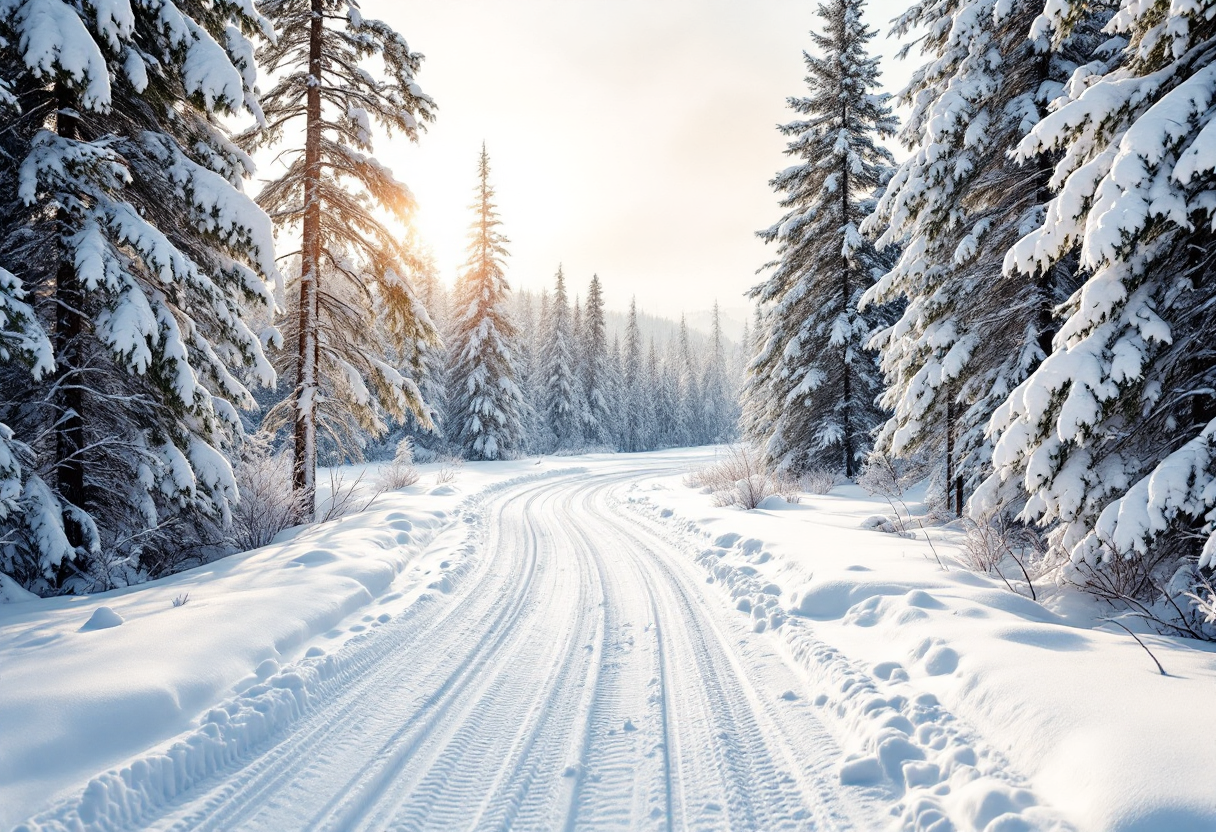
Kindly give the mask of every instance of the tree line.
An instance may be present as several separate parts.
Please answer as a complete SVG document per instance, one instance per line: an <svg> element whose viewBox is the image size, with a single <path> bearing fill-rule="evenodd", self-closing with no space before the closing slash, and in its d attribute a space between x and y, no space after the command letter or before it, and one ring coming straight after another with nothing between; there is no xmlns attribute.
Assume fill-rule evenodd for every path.
<svg viewBox="0 0 1216 832"><path fill-rule="evenodd" d="M408 225L416 205L408 188L371 154L378 130L417 140L438 109L416 81L423 57L386 23L364 17L354 0L287 0L94 4L59 0L13 0L0 21L0 445L0 569L39 594L91 591L156 576L233 551L232 515L241 510L242 464L281 441L290 457L288 520L310 522L315 515L317 462L360 459L370 443L410 432L437 451L480 460L583 447L640 449L716 439L730 431L705 414L733 397L725 376L721 333L707 368L684 352L669 360L629 335L623 350L607 350L601 286L596 278L584 305L568 304L557 287L551 307L520 331L504 271L506 253L483 147L467 262L449 299L434 279L434 264ZM275 173L254 198L245 193L256 152L274 154ZM242 117L252 125L235 135L224 125ZM246 492L275 493L263 476ZM274 81L265 93L255 86L259 70Z"/></svg>
<svg viewBox="0 0 1216 832"><path fill-rule="evenodd" d="M793 164L772 180L786 214L760 235L776 249L765 280L752 290L761 318L759 347L749 366L743 428L772 466L793 472L823 466L852 476L874 454L932 476L934 502L980 523L1016 520L1042 534L1043 562L1108 597L1161 602L1182 612L1216 567L1216 280L1216 153L1213 100L1216 95L1216 17L1211 4L935 0L915 4L894 22L892 34L923 59L898 99L909 115L899 130L867 44L876 34L862 21L863 0L829 0L818 9L823 26L806 61L808 94L788 100L797 118L782 127ZM899 165L882 143L897 135L908 155ZM1185 614L1172 617L1181 632L1194 634Z"/></svg>

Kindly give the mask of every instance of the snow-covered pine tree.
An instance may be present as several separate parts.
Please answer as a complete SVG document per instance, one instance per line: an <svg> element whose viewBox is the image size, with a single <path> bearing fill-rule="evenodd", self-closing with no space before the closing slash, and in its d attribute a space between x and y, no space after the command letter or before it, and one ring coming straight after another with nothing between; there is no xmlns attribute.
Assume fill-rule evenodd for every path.
<svg viewBox="0 0 1216 832"><path fill-rule="evenodd" d="M622 433L621 448L627 452L636 452L648 449L647 435L649 430L646 417L647 405L650 401L647 370L642 353L641 335L637 318L636 298L631 298L626 331L622 373Z"/></svg>
<svg viewBox="0 0 1216 832"><path fill-rule="evenodd" d="M704 375L702 395L704 403L704 443L721 443L733 440L737 423L739 419L738 400L731 382L725 343L722 331L719 303L714 301L710 350Z"/></svg>
<svg viewBox="0 0 1216 832"><path fill-rule="evenodd" d="M742 346L741 364L743 372L739 395L740 403L739 433L747 442L756 442L759 438L770 434L772 427L771 415L774 411L769 406L766 389L768 380L764 376L750 372L751 364L764 352L767 342L764 332L764 313L762 304L756 304L748 339Z"/></svg>
<svg viewBox="0 0 1216 832"><path fill-rule="evenodd" d="M976 509L1001 500L1001 482L1018 484L1030 496L1023 516L1054 528L1050 543L1087 579L1110 585L1129 573L1141 580L1139 592L1154 592L1181 562L1211 571L1216 565L1216 344L1212 337L1216 290L1216 4L1123 1L1107 30L1114 38L1093 62L1077 69L1062 96L1017 149L1022 159L1060 153L1050 184L1057 193L1039 227L1016 244L1008 255L1009 270L1033 276L1054 268L1074 251L1078 252L1084 282L1063 307L1064 320L1049 355L993 416L995 474L976 496ZM1034 33L1060 47L1084 21L1088 4L1067 1L1050 5Z"/></svg>
<svg viewBox="0 0 1216 832"><path fill-rule="evenodd" d="M899 260L867 295L867 302L905 304L901 319L875 337L888 385L881 401L893 412L878 437L878 448L903 458L922 450L931 457L941 455L947 507L960 511L966 496L990 469L991 445L983 431L993 411L1044 357L1055 326L1050 311L1070 294L1074 268L1062 260L1032 279L1003 269L1005 255L1014 242L1040 222L1049 196L1050 159L1031 155L1018 164L1008 157L1058 93L1081 52L1093 46L1089 37L1053 50L1042 33L1030 37L1032 24L1043 7L1043 0L935 0L915 4L896 23L897 33L925 32L918 42L926 59L900 97L912 110L900 137L912 155L898 168L866 229L880 234L879 245L904 244Z"/></svg>
<svg viewBox="0 0 1216 832"><path fill-rule="evenodd" d="M672 378L659 358L658 349L655 339L651 336L647 357L646 372L645 401L647 402L645 416L646 433L645 450L652 450L665 447L670 447L673 443L674 433L678 427L678 404Z"/></svg>
<svg viewBox="0 0 1216 832"><path fill-rule="evenodd" d="M245 306L268 308L274 303L267 281L277 277L270 222L240 188L252 169L248 158L231 143L216 117L246 109L261 117L252 93L255 73L248 36L265 25L246 2L105 4L0 1L0 66L4 66L5 152L0 159L0 260L13 270L5 306L25 290L54 346L55 374L48 378L45 360L0 361L0 420L27 444L21 494L4 522L1 567L40 593L99 588L165 571L203 542L208 522L224 522L238 494L224 450L243 429L236 409L254 405L240 374L268 382L274 377L258 336L247 325Z"/></svg>
<svg viewBox="0 0 1216 832"><path fill-rule="evenodd" d="M524 429L524 449L530 452L543 448L540 409L535 406L541 389L538 357L533 348L536 341L535 334L538 327L534 297L530 292L515 292L515 311L512 316L517 328L518 336L516 340L518 354L516 364L518 375L518 385L521 391L524 408L520 414Z"/></svg>
<svg viewBox="0 0 1216 832"><path fill-rule="evenodd" d="M590 285L581 330L582 371L581 376L582 398L585 403L584 411L583 434L586 442L594 446L610 445L613 435L609 383L608 349L602 288L598 275L593 275Z"/></svg>
<svg viewBox="0 0 1216 832"><path fill-rule="evenodd" d="M437 268L431 256L425 255L420 258L415 274L417 298L427 312L438 335L438 340L415 339L403 347L418 350L418 355L405 362L406 366L417 366L419 370L419 388L431 419L431 428L411 413L407 415L407 423L415 446L438 452L446 442L444 435L447 422L448 378L448 353L445 341L450 328L450 314L448 293L439 277Z"/></svg>
<svg viewBox="0 0 1216 832"><path fill-rule="evenodd" d="M418 263L401 236L378 218L376 207L402 222L408 221L415 205L411 192L371 155L374 125L416 140L422 122L433 119L434 105L414 81L423 57L384 22L363 18L356 0L265 0L258 6L273 24L276 37L258 49L259 62L278 82L262 99L267 122L241 137L247 150L279 145L288 126L304 130L304 144L291 143L278 157L286 161L286 173L265 185L258 202L274 217L277 229L301 233L300 270L295 314L285 327L291 350L283 361L297 382L292 397L274 417L292 424L294 460L293 483L308 521L313 516L318 421L327 400L337 400L374 434L381 423L379 410L401 420L408 412L429 428L431 418L416 383L422 372L414 342L436 343L437 333L409 282ZM401 367L383 360L371 340L385 332L413 364ZM382 323L381 330L366 326L370 319Z"/></svg>
<svg viewBox="0 0 1216 832"><path fill-rule="evenodd" d="M622 450L624 415L625 400L624 395L625 389L623 371L623 358L619 335L614 333L607 364L608 372L608 380L606 384L610 422L608 444L615 450Z"/></svg>
<svg viewBox="0 0 1216 832"><path fill-rule="evenodd" d="M693 444L688 432L691 420L686 395L687 388L684 384L684 363L680 337L677 329L677 335L665 343L659 356L659 383L656 394L656 427L660 447L684 447Z"/></svg>
<svg viewBox="0 0 1216 832"><path fill-rule="evenodd" d="M504 274L507 238L499 231L500 222L489 177L489 158L483 143L479 161L476 200L471 207L476 217L469 230L468 258L455 288L453 332L451 340L450 439L463 457L474 460L508 459L522 451L524 438L522 420L523 404L516 365L516 329L507 312L510 288Z"/></svg>
<svg viewBox="0 0 1216 832"><path fill-rule="evenodd" d="M680 420L680 438L678 444L692 446L705 444L705 403L703 397L701 380L696 361L692 351L686 319L682 314L680 322L676 353L672 358L677 377Z"/></svg>
<svg viewBox="0 0 1216 832"><path fill-rule="evenodd" d="M885 183L893 158L876 140L893 134L896 126L886 95L878 93L879 61L866 52L874 33L863 21L864 0L830 0L818 8L824 31L810 33L818 54L804 54L810 95L787 102L800 118L779 128L790 140L785 153L798 161L771 180L786 212L780 222L759 234L767 242L777 244L776 259L767 265L772 275L750 292L764 310L764 348L751 365L749 373L764 380L748 389L765 415L752 422L761 431L750 437L764 448L765 458L778 469L796 472L823 465L852 476L869 449L871 432L884 418L873 402L882 386L874 355L865 345L881 320L876 310L857 311L860 298L889 264L857 230L873 206L872 195Z"/></svg>
<svg viewBox="0 0 1216 832"><path fill-rule="evenodd" d="M542 357L543 377L544 381L543 402L544 421L553 437L555 449L571 449L581 442L579 398L577 388L578 380L575 374L576 351L573 339L571 312L567 294L563 269L559 264L555 279L555 289L550 304L550 312L546 335L547 339Z"/></svg>

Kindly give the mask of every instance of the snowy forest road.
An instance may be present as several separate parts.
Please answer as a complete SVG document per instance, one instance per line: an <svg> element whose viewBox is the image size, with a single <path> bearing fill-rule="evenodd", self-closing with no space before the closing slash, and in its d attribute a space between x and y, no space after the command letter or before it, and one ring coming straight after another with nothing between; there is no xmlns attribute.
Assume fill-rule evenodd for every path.
<svg viewBox="0 0 1216 832"><path fill-rule="evenodd" d="M841 751L802 695L798 678L706 581L706 573L625 504L624 494L639 477L662 472L621 468L520 483L490 494L477 514L466 516L468 567L441 591L346 647L345 669L294 724L248 759L235 762L137 823L144 828L192 830L377 829L717 829L752 830L873 828L873 811L842 794L836 767Z"/></svg>

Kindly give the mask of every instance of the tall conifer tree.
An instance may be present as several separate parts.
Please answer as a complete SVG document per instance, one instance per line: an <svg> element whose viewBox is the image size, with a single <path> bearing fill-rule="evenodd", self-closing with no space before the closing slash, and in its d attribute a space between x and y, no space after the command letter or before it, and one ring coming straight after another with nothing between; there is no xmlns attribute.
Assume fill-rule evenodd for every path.
<svg viewBox="0 0 1216 832"><path fill-rule="evenodd" d="M1054 50L1042 33L1031 36L1033 23L1043 8L1042 0L935 0L916 4L897 22L896 32L925 31L919 45L926 59L900 97L912 112L900 137L912 155L898 168L870 223L881 234L879 245L904 244L900 259L867 296L870 301L904 305L901 319L876 337L888 386L882 400L893 413L878 436L879 449L906 458L920 451L940 459L947 505L960 512L967 494L990 467L991 446L983 431L995 407L1027 376L1049 349L1054 328L1050 310L1071 292L1072 265L1065 259L1034 278L1003 271L1005 254L1015 241L1039 222L1048 199L1051 160L1041 155L1016 164L1009 156L1060 90L1072 65L1085 59L1092 40Z"/></svg>
<svg viewBox="0 0 1216 832"><path fill-rule="evenodd" d="M780 222L759 234L766 242L777 244L777 259L768 264L772 275L751 291L764 313L762 324L764 346L750 366L751 438L763 445L766 458L779 469L797 472L822 464L851 476L869 449L869 435L883 417L873 402L882 386L874 355L865 345L881 320L874 309L858 312L859 299L888 264L857 230L873 206L872 194L885 183L893 157L876 140L893 134L896 126L885 95L878 93L879 61L865 50L875 33L862 22L863 0L832 0L818 7L824 32L810 34L818 54L804 54L810 96L789 99L789 105L801 118L779 128L790 140L786 153L798 161L771 181L786 212Z"/></svg>
<svg viewBox="0 0 1216 832"><path fill-rule="evenodd" d="M1085 579L1119 587L1120 576L1139 576L1139 590L1123 581L1122 591L1155 594L1174 576L1178 567L1216 571L1216 340L1212 336L1216 293L1216 7L1210 2L1183 4L1124 2L1105 31L1121 40L1077 71L1057 102L1017 148L1024 161L1059 154L1049 185L1056 191L1038 227L1012 247L1006 263L1011 272L1032 281L1078 252L1083 282L1062 307L1063 321L1048 357L1000 406L991 422L997 438L994 475L976 497L978 511L1008 501L1008 485L1029 495L1023 516L1052 528L1051 545ZM1035 31L1061 51L1093 17L1089 3L1053 3Z"/></svg>
<svg viewBox="0 0 1216 832"><path fill-rule="evenodd" d="M489 157L483 144L479 161L476 200L471 207L476 217L469 230L468 258L455 288L455 314L451 350L451 440L464 457L475 460L508 459L522 451L524 439L522 394L518 385L516 330L508 314L509 286L504 273L507 239L499 230L500 222L489 177Z"/></svg>
<svg viewBox="0 0 1216 832"><path fill-rule="evenodd" d="M0 568L41 592L96 589L162 572L206 536L207 518L223 524L238 493L223 451L242 430L237 408L254 406L241 375L268 383L274 376L245 310L273 304L267 281L276 277L270 221L240 189L253 166L228 138L217 117L248 109L259 118L249 36L265 27L248 3L41 3L0 1L0 108L5 109L0 200L0 261L13 271L0 273L0 387L0 423L0 437L5 519L0 534Z"/></svg>
<svg viewBox="0 0 1216 832"><path fill-rule="evenodd" d="M604 304L601 283L597 275L593 275L589 289L582 329L582 385L585 404L583 433L586 441L593 445L605 445L611 442L613 434L608 346L604 312Z"/></svg>
<svg viewBox="0 0 1216 832"><path fill-rule="evenodd" d="M438 342L433 325L413 292L409 278L419 265L399 234L381 221L371 206L377 206L399 221L408 221L415 205L411 192L371 156L373 124L416 140L422 123L433 119L434 105L414 81L422 59L388 24L363 17L355 0L265 0L260 7L273 24L277 36L258 51L260 63L279 80L263 100L267 124L242 138L248 149L278 145L288 128L304 130L304 144L284 152L288 170L265 187L258 200L281 228L300 231L300 270L285 330L291 347L282 368L296 377L295 389L280 418L292 424L294 457L293 480L306 520L313 517L318 419L324 420L329 402L341 408L330 417L339 422L352 413L366 430L380 431L379 408L402 420L408 412L429 428L431 418L417 385L422 353L411 346L413 341ZM391 337L411 360L411 366L398 367L377 357L376 335ZM369 319L383 326L368 327Z"/></svg>
<svg viewBox="0 0 1216 832"><path fill-rule="evenodd" d="M550 305L546 347L542 358L544 383L543 396L544 419L553 437L556 449L568 449L575 446L581 439L579 401L575 371L576 353L573 338L571 314L563 271L560 264L555 279L555 289Z"/></svg>
<svg viewBox="0 0 1216 832"><path fill-rule="evenodd" d="M648 445L646 438L649 427L647 420L647 404L652 400L648 393L647 377L637 316L636 299L632 297L628 316L622 370L622 451L637 452L647 449Z"/></svg>

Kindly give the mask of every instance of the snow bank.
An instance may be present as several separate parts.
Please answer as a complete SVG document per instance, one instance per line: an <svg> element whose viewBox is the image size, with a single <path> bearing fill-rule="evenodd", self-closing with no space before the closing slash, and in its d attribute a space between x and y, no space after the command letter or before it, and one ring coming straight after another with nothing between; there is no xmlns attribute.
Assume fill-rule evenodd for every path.
<svg viewBox="0 0 1216 832"><path fill-rule="evenodd" d="M234 763L299 719L314 698L340 687L353 671L339 646L425 608L437 592L449 591L466 569L465 518L476 511L482 496L523 480L579 471L564 459L463 467L454 482L437 488L428 465L418 485L379 496L368 511L308 529L284 533L282 541L155 582L87 597L37 600L0 575L0 600L0 615L0 828L5 829L55 803L26 828L76 828L79 823L132 827L147 808L162 805L220 768ZM373 483L377 466L365 466L364 488Z"/></svg>
<svg viewBox="0 0 1216 832"><path fill-rule="evenodd" d="M1186 832L1216 829L1216 791L1206 773L1216 769L1216 749L1201 730L1216 683L1216 657L1208 645L1151 635L1141 636L1172 675L1161 677L1144 651L1124 632L1099 629L1101 609L1076 593L1038 586L1043 604L1014 594L997 579L975 574L954 563L952 533L933 529L933 543L882 532L882 504L849 485L824 496L805 495L797 506L772 504L753 512L711 507L707 498L669 477L641 483L629 496L630 506L702 565L733 606L803 670L810 696L847 749L838 769L842 784L873 784L902 796L896 829L927 829L945 818L958 830L1070 829L1119 832Z"/></svg>

